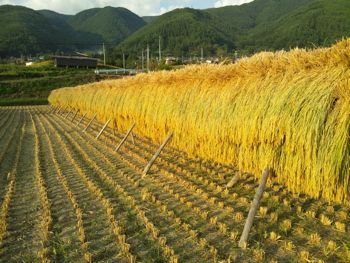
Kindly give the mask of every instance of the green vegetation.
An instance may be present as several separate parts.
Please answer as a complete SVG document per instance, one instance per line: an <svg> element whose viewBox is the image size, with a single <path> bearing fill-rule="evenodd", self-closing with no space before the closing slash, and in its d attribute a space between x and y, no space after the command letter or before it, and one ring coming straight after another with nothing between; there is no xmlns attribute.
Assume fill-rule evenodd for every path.
<svg viewBox="0 0 350 263"><path fill-rule="evenodd" d="M158 18L158 16L143 16L142 19L148 24L152 22Z"/></svg>
<svg viewBox="0 0 350 263"><path fill-rule="evenodd" d="M116 44L141 27L146 23L141 18L124 8L115 8L109 7L92 9L84 11L74 16L63 15L47 10L35 11L26 7L18 6L4 5L0 7L0 23L2 26L0 29L0 57L42 54L55 52L96 49L98 45L100 49L103 41L112 44Z"/></svg>
<svg viewBox="0 0 350 263"><path fill-rule="evenodd" d="M242 37L239 44L240 48L250 49L252 51L284 49L297 46L302 47L329 46L337 40L350 35L350 2L346 0L338 0L334 1L318 0L296 9L273 22L261 24L251 30L246 37Z"/></svg>
<svg viewBox="0 0 350 263"><path fill-rule="evenodd" d="M0 7L0 22L1 26L0 31L0 57L13 56L18 56L22 54L28 54L43 53L55 50L59 50L60 48L57 44L59 38L61 43L65 43L69 40L64 32L65 28L57 28L52 24L43 16L31 9L18 6L15 7L6 5Z"/></svg>
<svg viewBox="0 0 350 263"><path fill-rule="evenodd" d="M233 39L222 30L223 26L221 21L217 18L204 11L186 8L187 9L178 9L163 15L125 40L115 51L126 50L130 53L138 54L149 42L151 50L158 50L158 42L159 36L162 36L163 47L165 54L178 56L190 54L200 56L200 51L199 47L205 48L209 53L216 54L221 49L225 52L234 48L234 44Z"/></svg>
<svg viewBox="0 0 350 263"><path fill-rule="evenodd" d="M250 54L263 50L289 49L293 47L303 47L328 46L341 38L350 36L350 2L346 0L256 0L250 3L239 6L229 6L204 10L196 10L188 8L175 10L160 16L146 16L142 18L124 8L107 7L103 8L95 8L83 11L73 16L60 14L47 10L35 11L24 7L4 5L0 7L0 22L3 26L0 30L0 57L41 54L65 51L92 51L101 50L102 42L106 42L109 63L120 65L122 53L126 55L129 66L134 67L136 60L140 60L141 53L149 43L151 51L151 57L158 57L158 38L162 37L162 48L164 56L175 56L179 57L200 56L203 47L205 56L230 56L237 50L240 55Z"/></svg>
<svg viewBox="0 0 350 263"><path fill-rule="evenodd" d="M264 50L288 49L294 47L328 46L343 37L350 36L350 2L346 0L329 1L325 0L256 0L250 3L239 6L230 6L203 10L183 9L175 10L158 17L144 18L149 24L132 35L117 47L116 54L122 52L133 54L137 51L138 53L149 44L153 55L157 56L158 44L158 38L161 34L163 41L163 53L178 56L187 55L200 55L200 49L203 48L206 56L214 54L219 56L232 54L234 50L238 50L241 54L249 54Z"/></svg>
<svg viewBox="0 0 350 263"><path fill-rule="evenodd" d="M144 20L135 14L124 8L104 7L106 8L95 8L83 11L74 16L73 16L68 19L68 23L77 31L87 32L95 34L101 36L103 40L109 43L115 44L120 42L128 36L146 24Z"/></svg>
<svg viewBox="0 0 350 263"><path fill-rule="evenodd" d="M0 106L9 105L22 105L43 104L47 104L47 98L51 90L62 87L73 86L90 82L95 81L95 75L93 70L79 69L64 69L56 68L52 65L44 65L28 67L15 65L0 65Z"/></svg>

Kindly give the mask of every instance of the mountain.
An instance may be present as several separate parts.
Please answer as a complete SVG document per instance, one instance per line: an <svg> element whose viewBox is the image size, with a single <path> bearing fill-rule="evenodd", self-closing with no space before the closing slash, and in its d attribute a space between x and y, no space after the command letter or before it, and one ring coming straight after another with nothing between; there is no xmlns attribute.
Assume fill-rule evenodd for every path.
<svg viewBox="0 0 350 263"><path fill-rule="evenodd" d="M298 46L300 47L329 46L337 40L350 36L350 1L346 0L336 0L332 1L322 0L317 0L298 8L277 19L273 22L267 22L259 24L240 40L239 47L254 51L265 50L273 49L271 50L284 49Z"/></svg>
<svg viewBox="0 0 350 263"><path fill-rule="evenodd" d="M104 39L99 33L83 32L75 29L69 22L74 16L61 14L48 10L39 10L37 12L46 17L53 26L58 29L64 32L65 37L69 40L65 43L60 43L63 42L59 39L56 40L58 44L62 47L62 49L66 51L69 50L82 50L100 48Z"/></svg>
<svg viewBox="0 0 350 263"><path fill-rule="evenodd" d="M48 10L35 11L26 7L5 5L0 7L0 57L14 56L44 53L100 50L103 42L108 48L108 59L114 62L121 59L121 54L125 53L129 61L140 56L142 51L149 44L151 51L151 56L158 56L158 42L160 36L163 55L184 56L200 56L202 47L205 56L214 55L229 55L238 50L239 54L249 54L262 50L288 49L294 47L327 46L344 37L350 36L350 0L256 0L239 6L230 6L200 10L187 8L174 10L160 16L147 16L142 18L124 8L109 7L88 9L75 15L64 15Z"/></svg>
<svg viewBox="0 0 350 263"><path fill-rule="evenodd" d="M158 36L162 36L164 53L179 56L184 53L191 54L199 54L199 49L203 46L205 55L222 54L226 51L231 55L235 48L239 53L248 54L263 50L288 49L292 47L304 47L329 45L344 37L350 36L350 1L346 0L257 0L238 6L229 6L202 10L182 9L176 10L158 17L144 17L148 24L136 32L119 45L115 52L133 53L140 52L149 42L153 55L157 55L158 43Z"/></svg>
<svg viewBox="0 0 350 263"><path fill-rule="evenodd" d="M263 24L269 22L273 22L292 11L302 6L306 5L315 1L316 0L255 0L255 1L245 4L238 6L228 6L219 8L215 8L207 9L206 11L213 15L215 15L224 23L230 25L235 28L240 30L242 32L254 28L258 25Z"/></svg>
<svg viewBox="0 0 350 263"><path fill-rule="evenodd" d="M38 10L36 11L52 21L54 21L59 24L64 23L62 22L67 22L68 19L72 17L72 15L68 15L62 14L49 10Z"/></svg>
<svg viewBox="0 0 350 263"><path fill-rule="evenodd" d="M75 42L76 36L76 31L69 25L67 21L71 16L69 15L60 14L49 10L38 10L37 13L38 13L45 17L50 24L57 30L61 31L64 36L70 40L67 42ZM55 41L60 42L62 42L56 38ZM84 39L87 37L86 35Z"/></svg>
<svg viewBox="0 0 350 263"><path fill-rule="evenodd" d="M96 34L100 35L105 42L112 44L116 44L120 42L133 33L145 25L146 23L143 19L130 11L124 8L104 7L106 8L95 8L83 11L67 19L67 21L76 31L80 32L84 32Z"/></svg>
<svg viewBox="0 0 350 263"><path fill-rule="evenodd" d="M160 16L143 16L142 19L148 24L152 22L158 18Z"/></svg>
<svg viewBox="0 0 350 263"><path fill-rule="evenodd" d="M149 24L137 31L118 46L117 50L121 51L126 50L133 53L140 52L149 43L151 50L158 50L158 46L159 36L161 36L162 48L165 55L173 55L180 56L183 54L190 54L199 56L202 48L211 53L215 53L219 49L226 50L230 50L234 48L234 39L227 35L223 29L225 26L218 18L205 11L187 8L183 9L177 9L162 15Z"/></svg>
<svg viewBox="0 0 350 263"><path fill-rule="evenodd" d="M26 7L5 5L0 7L0 22L1 26L0 31L0 57L9 56L18 56L21 54L29 54L42 53L60 49L60 45L58 45L58 38L60 43L64 44L68 42L69 38L64 31L64 28L58 27L55 25L48 19L39 13Z"/></svg>
<svg viewBox="0 0 350 263"><path fill-rule="evenodd" d="M103 42L114 45L117 44L138 29L146 24L144 20L138 16L124 8L114 8L110 7L90 9L79 13L76 15L64 15L48 10L41 10L37 11L21 6L4 5L0 7L0 24L2 25L0 29L0 57L19 56L22 54L27 55L31 55L63 51L70 52L77 50L83 50L100 49Z"/></svg>

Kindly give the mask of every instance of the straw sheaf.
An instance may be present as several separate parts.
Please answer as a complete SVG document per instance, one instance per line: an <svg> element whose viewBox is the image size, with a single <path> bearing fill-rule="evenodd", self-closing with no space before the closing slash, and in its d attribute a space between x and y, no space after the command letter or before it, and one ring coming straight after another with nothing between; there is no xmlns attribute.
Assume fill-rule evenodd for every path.
<svg viewBox="0 0 350 263"><path fill-rule="evenodd" d="M349 204L350 152L349 134L350 124L350 39L338 43L332 47L312 50L295 49L289 52L260 53L250 58L243 59L232 65L203 65L189 66L173 72L158 72L117 80L106 81L72 88L66 88L53 91L49 98L50 104L79 109L91 117L96 111L100 122L112 118L111 125L124 132L133 121L137 123L136 132L142 136L147 136L159 142L166 136L169 131L174 131L173 146L185 151L191 155L235 165L241 170L252 172L259 175L266 166L272 166L276 172L276 180L284 184L293 192L305 192L314 197L321 197L334 201Z"/></svg>

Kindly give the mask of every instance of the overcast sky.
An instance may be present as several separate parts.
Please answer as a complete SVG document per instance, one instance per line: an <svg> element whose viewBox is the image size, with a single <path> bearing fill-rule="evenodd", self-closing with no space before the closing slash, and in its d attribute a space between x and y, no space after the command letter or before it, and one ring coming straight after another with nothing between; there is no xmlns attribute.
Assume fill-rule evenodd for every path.
<svg viewBox="0 0 350 263"><path fill-rule="evenodd" d="M36 10L43 9L47 9L66 14L75 14L83 10L95 7L113 6L114 7L125 7L141 16L152 15L158 15L176 8L189 7L203 9L203 8L220 7L230 5L238 5L249 2L254 0L0 0L0 5L8 4L15 5L22 5Z"/></svg>

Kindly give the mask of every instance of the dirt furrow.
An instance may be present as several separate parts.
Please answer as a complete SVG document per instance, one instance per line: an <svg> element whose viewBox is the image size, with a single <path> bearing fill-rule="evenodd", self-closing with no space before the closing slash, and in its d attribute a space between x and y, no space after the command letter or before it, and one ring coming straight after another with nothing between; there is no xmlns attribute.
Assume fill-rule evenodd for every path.
<svg viewBox="0 0 350 263"><path fill-rule="evenodd" d="M35 142L33 126L28 115L27 111L25 114L25 128L22 146L20 152L15 174L15 185L12 199L9 206L8 217L7 237L4 241L4 254L7 262L17 262L20 260L30 261L32 262L38 260L37 252L38 252L41 246L40 229L40 200L38 195L38 191L35 180L35 163L33 150L35 146Z"/></svg>
<svg viewBox="0 0 350 263"><path fill-rule="evenodd" d="M86 237L89 242L89 249L91 252L94 260L106 260L106 262L113 262L113 260L117 260L120 262L126 261L122 257L120 248L116 245L117 243L113 236L111 226L103 207L92 191L87 187L86 182L84 182L79 171L79 167L73 165L76 161L72 158L68 158L64 156L68 154L67 149L61 140L61 136L58 136L57 133L50 124L48 120L44 118L45 123L54 136L51 135L52 143L55 147L56 154L62 170L67 171L67 168L75 168L69 172L65 172L65 176L72 191L76 198L78 203L82 210L83 216L84 227L86 231ZM66 153L63 155L59 155L59 153Z"/></svg>

